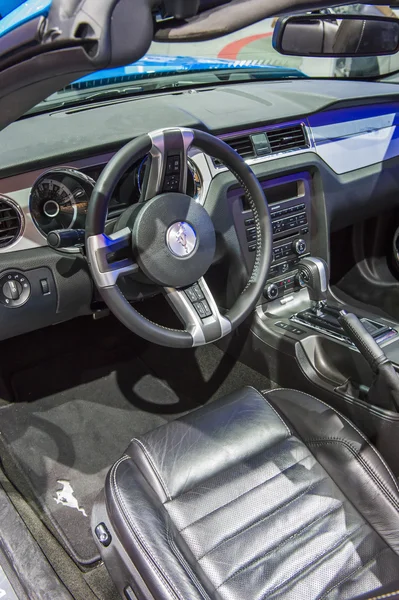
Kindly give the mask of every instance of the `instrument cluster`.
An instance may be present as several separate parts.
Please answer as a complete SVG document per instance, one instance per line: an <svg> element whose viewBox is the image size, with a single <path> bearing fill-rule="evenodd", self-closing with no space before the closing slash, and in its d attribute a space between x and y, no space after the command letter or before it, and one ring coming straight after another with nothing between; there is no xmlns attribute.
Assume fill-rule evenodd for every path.
<svg viewBox="0 0 399 600"><path fill-rule="evenodd" d="M45 237L52 231L63 229L84 229L88 207L95 184L105 165L80 170L64 167L51 169L43 173L36 181L31 189L29 202L31 215L36 226ZM115 190L109 206L108 220L118 217L127 208L140 200L145 173L149 163L148 156L126 172ZM188 173L187 194L196 199L200 197L202 189L202 181L200 173L194 162L188 158Z"/></svg>

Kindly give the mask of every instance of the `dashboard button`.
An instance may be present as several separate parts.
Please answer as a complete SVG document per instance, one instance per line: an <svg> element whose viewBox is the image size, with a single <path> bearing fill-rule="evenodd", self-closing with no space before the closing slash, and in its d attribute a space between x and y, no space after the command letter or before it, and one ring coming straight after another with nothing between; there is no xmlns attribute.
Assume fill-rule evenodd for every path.
<svg viewBox="0 0 399 600"><path fill-rule="evenodd" d="M277 298L279 294L279 290L276 284L271 284L266 287L266 288L264 292L265 297L270 300L273 300Z"/></svg>
<svg viewBox="0 0 399 600"><path fill-rule="evenodd" d="M246 226L250 226L255 224L255 222L254 218L246 218L244 222Z"/></svg>
<svg viewBox="0 0 399 600"><path fill-rule="evenodd" d="M256 244L251 244L253 245L249 245L248 248L249 252L255 252L256 250L256 246L257 248Z"/></svg>
<svg viewBox="0 0 399 600"><path fill-rule="evenodd" d="M41 287L43 295L46 295L50 293L49 284L47 279L41 279L40 282Z"/></svg>

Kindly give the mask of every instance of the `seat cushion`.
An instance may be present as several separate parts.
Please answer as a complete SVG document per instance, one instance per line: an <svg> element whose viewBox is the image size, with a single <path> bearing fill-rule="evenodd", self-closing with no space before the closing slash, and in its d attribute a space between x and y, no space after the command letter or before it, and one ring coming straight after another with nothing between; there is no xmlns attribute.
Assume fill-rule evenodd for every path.
<svg viewBox="0 0 399 600"><path fill-rule="evenodd" d="M399 571L399 491L395 480L377 452L348 420L315 398L290 390L272 391L263 395L252 388L246 388L132 441L126 453L111 469L105 490L107 525L142 578L135 588L145 585L150 597L185 600L211 598L230 600L272 598L351 598L397 580Z"/></svg>

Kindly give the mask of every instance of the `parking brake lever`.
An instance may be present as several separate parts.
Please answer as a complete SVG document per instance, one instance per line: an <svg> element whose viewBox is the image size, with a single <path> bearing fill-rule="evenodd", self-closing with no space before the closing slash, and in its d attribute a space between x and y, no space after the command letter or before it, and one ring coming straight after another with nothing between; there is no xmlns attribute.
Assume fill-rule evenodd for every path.
<svg viewBox="0 0 399 600"><path fill-rule="evenodd" d="M368 393L368 402L386 409L399 412L399 378L391 362L372 336L368 333L363 325L356 315L342 310L340 312L339 321L344 331L365 359L375 375L373 383Z"/></svg>

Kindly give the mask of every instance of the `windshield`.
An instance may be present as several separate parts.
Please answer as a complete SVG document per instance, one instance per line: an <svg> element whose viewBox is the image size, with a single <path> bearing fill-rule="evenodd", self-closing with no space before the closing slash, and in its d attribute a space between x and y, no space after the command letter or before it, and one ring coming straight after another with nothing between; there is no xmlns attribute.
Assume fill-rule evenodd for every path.
<svg viewBox="0 0 399 600"><path fill-rule="evenodd" d="M190 43L153 43L148 52L141 60L125 67L97 72L81 79L46 99L34 108L30 113L78 104L159 92L177 88L194 90L198 87L244 81L275 80L299 78L380 78L391 82L399 82L399 55L358 58L318 58L283 56L272 48L272 36L277 18L264 20L239 31L211 41ZM394 10L387 6L353 4L321 10L322 14L366 14L399 18L399 9Z"/></svg>

